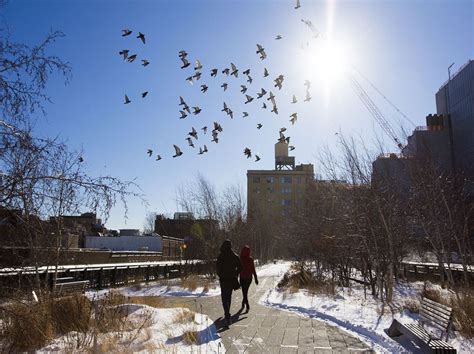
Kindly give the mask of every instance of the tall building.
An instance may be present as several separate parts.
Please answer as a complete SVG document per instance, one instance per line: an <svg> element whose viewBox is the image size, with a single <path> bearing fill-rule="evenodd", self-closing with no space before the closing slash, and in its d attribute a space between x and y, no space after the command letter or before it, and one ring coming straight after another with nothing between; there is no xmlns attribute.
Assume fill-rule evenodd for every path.
<svg viewBox="0 0 474 354"><path fill-rule="evenodd" d="M286 217L290 215L292 207L300 203L308 186L314 179L314 169L312 164L303 164L295 166L295 160L294 156L289 156L289 147L286 141L275 143L275 170L247 170L247 201L248 215L249 219L261 217L263 215L273 218L277 218Z"/></svg>
<svg viewBox="0 0 474 354"><path fill-rule="evenodd" d="M462 170L471 181L474 180L474 60L469 60L445 83L442 86L436 94L436 105L438 114L450 115L451 119L451 134L453 162L456 169Z"/></svg>

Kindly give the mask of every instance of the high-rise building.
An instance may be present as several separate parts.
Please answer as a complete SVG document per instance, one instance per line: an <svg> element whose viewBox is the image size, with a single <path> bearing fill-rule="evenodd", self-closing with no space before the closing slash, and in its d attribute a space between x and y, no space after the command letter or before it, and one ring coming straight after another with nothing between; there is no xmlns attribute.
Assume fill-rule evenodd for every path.
<svg viewBox="0 0 474 354"><path fill-rule="evenodd" d="M463 171L470 180L474 180L474 60L469 60L446 82L442 86L436 94L436 98L437 114L450 115L451 119L451 136L453 161L455 169Z"/></svg>
<svg viewBox="0 0 474 354"><path fill-rule="evenodd" d="M286 141L275 143L275 170L247 170L247 201L248 215L249 219L261 217L263 215L273 218L289 217L292 208L302 202L304 194L308 186L314 179L314 169L312 164L303 164L295 166L295 160L294 156L289 156L289 147Z"/></svg>

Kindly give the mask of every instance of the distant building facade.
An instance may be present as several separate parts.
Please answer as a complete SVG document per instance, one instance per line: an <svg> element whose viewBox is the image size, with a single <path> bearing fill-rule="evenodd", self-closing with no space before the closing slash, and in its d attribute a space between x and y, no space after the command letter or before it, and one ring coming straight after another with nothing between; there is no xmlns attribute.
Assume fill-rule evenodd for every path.
<svg viewBox="0 0 474 354"><path fill-rule="evenodd" d="M261 217L263 215L272 218L278 218L290 216L292 208L302 203L304 195L308 186L314 179L314 168L312 164L303 164L296 166L294 156L289 156L288 151L289 147L286 141L275 143L275 170L247 170L247 209L249 219Z"/></svg>

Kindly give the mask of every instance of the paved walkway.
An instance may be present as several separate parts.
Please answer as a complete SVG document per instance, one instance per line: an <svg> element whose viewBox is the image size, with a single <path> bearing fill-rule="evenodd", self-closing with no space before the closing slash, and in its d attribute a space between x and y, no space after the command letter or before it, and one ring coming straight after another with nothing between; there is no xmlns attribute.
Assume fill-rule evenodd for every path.
<svg viewBox="0 0 474 354"><path fill-rule="evenodd" d="M260 305L257 303L266 290L274 286L275 282L274 277L261 278L258 286L252 283L249 293L250 312L239 312L242 299L240 290L233 293L232 304L233 323L227 330L223 325L223 312L220 297L202 298L190 300L183 300L183 298L170 298L170 302L178 304L186 302L191 309L201 311L213 319L224 344L227 353L327 353L372 352L369 348L357 338L346 333L335 327L318 320Z"/></svg>

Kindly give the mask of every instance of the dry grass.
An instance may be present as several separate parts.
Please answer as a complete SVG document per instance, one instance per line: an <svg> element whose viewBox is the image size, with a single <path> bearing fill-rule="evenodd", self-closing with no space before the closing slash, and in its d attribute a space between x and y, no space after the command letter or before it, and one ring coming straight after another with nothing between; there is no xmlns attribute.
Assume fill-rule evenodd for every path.
<svg viewBox="0 0 474 354"><path fill-rule="evenodd" d="M303 265L299 264L300 265L293 265L293 272L289 272L285 274L281 281L278 283L278 287L281 288L287 289L290 293L294 293L301 289L304 289L308 291L312 294L322 294L332 296L336 296L336 284L328 279L317 277L315 277L313 273Z"/></svg>
<svg viewBox="0 0 474 354"><path fill-rule="evenodd" d="M183 336L183 342L188 345L198 345L202 344L200 342L199 332L197 331L189 330L191 331L185 331L182 336Z"/></svg>
<svg viewBox="0 0 474 354"><path fill-rule="evenodd" d="M462 335L468 338L474 338L474 291L471 289L468 290L464 290L458 291L457 296L451 301L451 305L453 308L454 316L456 327Z"/></svg>
<svg viewBox="0 0 474 354"><path fill-rule="evenodd" d="M191 311L188 309L183 309L178 312L173 319L173 323L178 324L185 324L190 322L194 322L195 316L195 312Z"/></svg>
<svg viewBox="0 0 474 354"><path fill-rule="evenodd" d="M401 310L405 310L405 309L412 313L416 313L415 314L419 313L420 309L420 305L419 301L411 299L407 299L409 300L405 300L402 306L401 305Z"/></svg>

